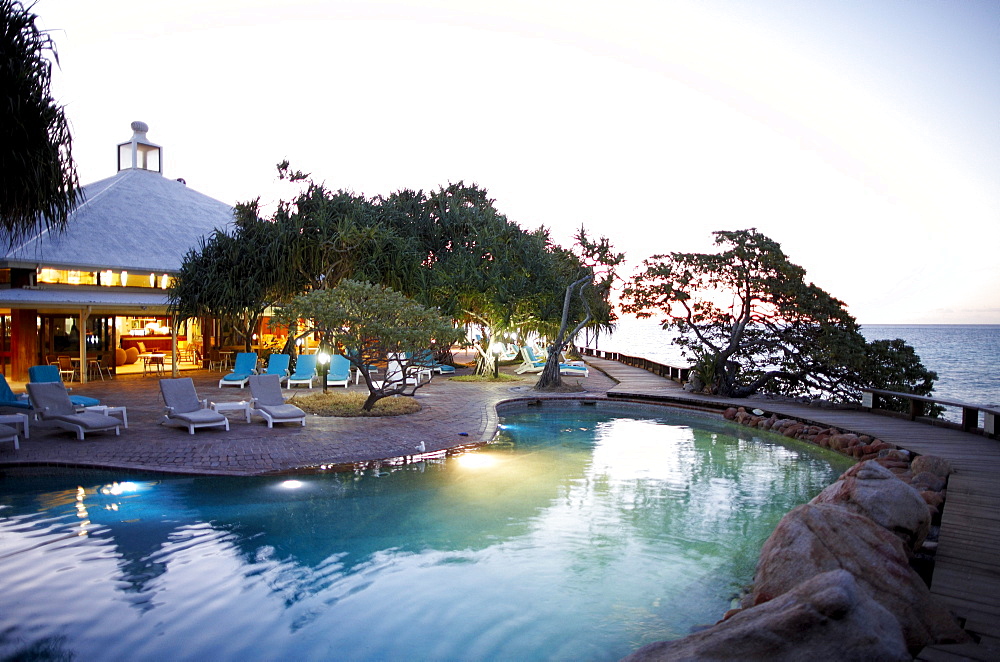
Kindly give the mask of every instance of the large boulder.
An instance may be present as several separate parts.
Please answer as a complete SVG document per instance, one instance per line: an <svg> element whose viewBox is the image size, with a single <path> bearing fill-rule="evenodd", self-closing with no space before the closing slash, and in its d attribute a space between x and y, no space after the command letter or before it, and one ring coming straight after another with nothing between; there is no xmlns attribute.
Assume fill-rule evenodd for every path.
<svg viewBox="0 0 1000 662"><path fill-rule="evenodd" d="M929 472L934 474L945 480L951 472L951 468L950 464L947 460L937 456L925 455L919 455L912 460L911 470L915 475L924 472Z"/></svg>
<svg viewBox="0 0 1000 662"><path fill-rule="evenodd" d="M712 627L679 640L649 644L624 659L629 662L644 662L674 660L765 660L772 662L808 660L812 662L886 661L911 660L898 620L861 589L851 574L841 569L819 574L770 602L745 610Z"/></svg>
<svg viewBox="0 0 1000 662"><path fill-rule="evenodd" d="M868 518L895 534L912 550L918 549L929 532L932 517L926 503L917 489L902 482L889 470L876 462L870 460L854 466L813 499L811 503L819 504L824 503L837 505Z"/></svg>
<svg viewBox="0 0 1000 662"><path fill-rule="evenodd" d="M782 519L763 547L756 571L752 593L745 599L745 606L759 605L791 591L800 584L822 573L842 569L852 574L862 589L899 620L908 649L915 653L927 644L965 641L965 635L948 612L932 597L926 585L910 566L904 544L898 537L868 518L836 505L821 503L811 503L795 508Z"/></svg>

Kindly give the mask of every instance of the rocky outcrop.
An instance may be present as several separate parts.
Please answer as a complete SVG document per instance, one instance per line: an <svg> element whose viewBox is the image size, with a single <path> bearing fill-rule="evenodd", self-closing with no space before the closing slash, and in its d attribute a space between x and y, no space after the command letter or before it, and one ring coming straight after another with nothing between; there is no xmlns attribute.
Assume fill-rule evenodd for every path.
<svg viewBox="0 0 1000 662"><path fill-rule="evenodd" d="M963 634L949 613L933 598L924 582L910 566L907 550L900 538L867 517L850 511L838 504L812 503L795 508L782 519L762 550L755 575L753 589L744 602L746 607L764 603L792 590L806 580L822 573L842 569L852 574L861 588L898 620L908 647L915 653L928 644L962 640Z"/></svg>
<svg viewBox="0 0 1000 662"><path fill-rule="evenodd" d="M811 503L818 504L823 503L837 505L847 510L864 516L896 535L903 541L909 551L917 551L927 536L931 523L931 515L927 504L917 489L898 480L891 471L874 461L867 461L854 466L814 498Z"/></svg>
<svg viewBox="0 0 1000 662"><path fill-rule="evenodd" d="M924 500L933 519L939 515L947 477L951 467L945 459L929 456L916 456L892 444L879 439L829 427L814 425L793 419L782 418L773 413L769 415L758 409L748 412L742 407L731 407L724 411L723 418L748 426L777 433L787 437L815 444L863 461L874 460L890 471L899 479L915 488Z"/></svg>
<svg viewBox="0 0 1000 662"><path fill-rule="evenodd" d="M676 641L655 643L642 648L626 658L626 662L645 662L665 660L766 660L773 662L808 660L812 662L883 661L911 660L898 620L860 587L852 574L841 569L814 575L786 593L753 609L744 610L710 628Z"/></svg>

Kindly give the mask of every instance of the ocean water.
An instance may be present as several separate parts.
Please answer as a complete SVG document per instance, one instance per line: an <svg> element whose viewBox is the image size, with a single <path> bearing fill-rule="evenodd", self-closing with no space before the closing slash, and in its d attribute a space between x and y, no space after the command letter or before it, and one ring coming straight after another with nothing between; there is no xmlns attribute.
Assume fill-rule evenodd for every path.
<svg viewBox="0 0 1000 662"><path fill-rule="evenodd" d="M901 338L913 347L925 366L939 374L933 393L936 397L1000 408L1000 325L862 325L862 332L868 340ZM689 364L673 341L673 334L662 329L656 320L623 317L614 333L579 343L592 348L638 356L671 365L685 366ZM956 415L949 410L947 417L950 421Z"/></svg>

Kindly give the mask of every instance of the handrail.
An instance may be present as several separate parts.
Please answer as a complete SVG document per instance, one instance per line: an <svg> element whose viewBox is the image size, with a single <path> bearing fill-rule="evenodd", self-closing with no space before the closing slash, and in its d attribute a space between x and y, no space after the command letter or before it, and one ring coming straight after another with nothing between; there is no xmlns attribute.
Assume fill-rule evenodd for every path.
<svg viewBox="0 0 1000 662"><path fill-rule="evenodd" d="M605 351L584 347L576 347L577 352L582 355L591 356L619 362L623 364L644 369L654 374L682 383L688 382L691 366L682 367L659 363L648 359L615 352Z"/></svg>
<svg viewBox="0 0 1000 662"><path fill-rule="evenodd" d="M997 437L997 421L1000 417L1000 409L994 409L989 407L928 396L870 388L864 388L862 392L862 408L871 411L888 411L878 407L880 397L893 397L907 400L909 405L907 414L910 420L915 420L924 414L924 404L937 404L945 406L958 407L962 409L962 419L961 428L968 432L977 432L981 430L984 435L992 437ZM979 428L979 415L981 411L984 415L983 427Z"/></svg>

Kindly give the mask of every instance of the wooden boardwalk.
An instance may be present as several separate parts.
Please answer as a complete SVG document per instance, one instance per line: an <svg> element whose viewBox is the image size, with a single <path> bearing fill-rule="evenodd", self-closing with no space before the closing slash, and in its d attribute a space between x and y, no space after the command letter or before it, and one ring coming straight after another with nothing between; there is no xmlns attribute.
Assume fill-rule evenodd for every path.
<svg viewBox="0 0 1000 662"><path fill-rule="evenodd" d="M971 660L1000 661L1000 442L975 434L859 411L816 408L801 404L753 400L741 400L690 394L675 383L641 369L603 359L587 357L587 363L611 376L619 384L608 391L608 397L667 402L681 406L718 410L731 406L759 407L765 411L875 437L920 454L937 455L950 461L954 470L949 480L930 590L948 606L975 641L967 644L928 647L918 656L918 660Z"/></svg>

